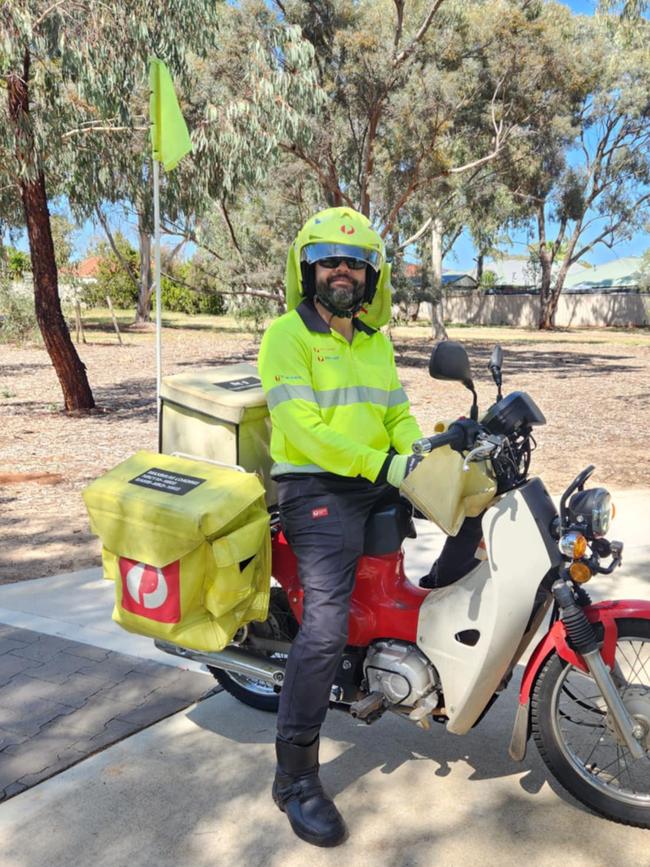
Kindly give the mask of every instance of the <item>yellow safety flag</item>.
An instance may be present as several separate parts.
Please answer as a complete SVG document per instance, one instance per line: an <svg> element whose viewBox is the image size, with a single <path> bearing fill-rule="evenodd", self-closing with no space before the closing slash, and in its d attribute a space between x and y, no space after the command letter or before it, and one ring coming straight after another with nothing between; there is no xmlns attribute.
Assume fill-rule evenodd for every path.
<svg viewBox="0 0 650 867"><path fill-rule="evenodd" d="M178 163L192 148L190 136L177 100L171 75L164 63L155 57L151 57L149 63L151 133L153 158L162 163L166 171L174 169Z"/></svg>

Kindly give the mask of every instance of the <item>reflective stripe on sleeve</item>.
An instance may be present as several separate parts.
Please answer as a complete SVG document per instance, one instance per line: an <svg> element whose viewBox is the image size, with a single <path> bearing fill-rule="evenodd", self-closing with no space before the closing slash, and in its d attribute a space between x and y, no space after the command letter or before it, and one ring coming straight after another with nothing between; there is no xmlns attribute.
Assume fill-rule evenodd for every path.
<svg viewBox="0 0 650 867"><path fill-rule="evenodd" d="M314 402L322 409L340 406L347 406L362 403L379 405L387 408L394 407L407 402L408 398L402 388L389 390L365 386L353 386L331 389L314 391L311 387L302 385L281 385L273 388L268 392L267 397L268 407L272 409L284 402L296 399Z"/></svg>
<svg viewBox="0 0 650 867"><path fill-rule="evenodd" d="M312 388L307 385L278 385L269 390L266 396L267 403L270 411L280 404L290 400L299 399L315 403L318 401Z"/></svg>

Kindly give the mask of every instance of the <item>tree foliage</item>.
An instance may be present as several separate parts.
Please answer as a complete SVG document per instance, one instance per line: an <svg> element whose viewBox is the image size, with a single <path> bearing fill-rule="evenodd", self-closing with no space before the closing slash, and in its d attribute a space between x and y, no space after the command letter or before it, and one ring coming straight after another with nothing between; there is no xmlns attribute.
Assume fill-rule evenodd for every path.
<svg viewBox="0 0 650 867"><path fill-rule="evenodd" d="M71 132L106 125L108 120L116 132L130 132L129 102L151 52L163 56L175 73L182 74L186 66L186 49L199 50L212 40L214 3L207 0L168 0L155 4L137 0L123 4L108 4L95 0L26 0L7 0L0 10L0 73L6 85L0 104L2 119L0 126L0 188L13 189L21 202L30 245L34 282L36 314L43 337L61 384L66 410L90 409L95 405L84 367L72 343L62 312L58 292L58 278L47 199L64 189L73 200L76 180L88 181L87 164L96 165L92 142L86 143ZM104 187L113 165L98 166L96 174ZM118 138L111 143L117 151L126 144Z"/></svg>
<svg viewBox="0 0 650 867"><path fill-rule="evenodd" d="M639 21L637 35L625 34L625 51L621 50L622 31L605 18L588 19L570 19L562 32L573 34L562 50L569 68L574 70L567 86L549 92L549 114L530 117L528 146L525 139L508 176L509 193L524 204L524 215L535 238L535 254L541 270L540 328L552 328L559 298L568 269L598 244L611 247L633 235L647 219L650 200L650 55L648 51L648 26Z"/></svg>

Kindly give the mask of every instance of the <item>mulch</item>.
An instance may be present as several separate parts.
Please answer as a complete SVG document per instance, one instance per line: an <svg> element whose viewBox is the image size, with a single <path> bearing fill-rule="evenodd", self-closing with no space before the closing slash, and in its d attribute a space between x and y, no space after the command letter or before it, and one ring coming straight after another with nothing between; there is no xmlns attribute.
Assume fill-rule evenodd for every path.
<svg viewBox="0 0 650 867"><path fill-rule="evenodd" d="M0 345L0 502L3 518L0 530L0 584L85 568L99 563L99 543L90 533L80 490L88 483L140 449L157 450L154 335L150 333L128 334L122 347L107 333L79 347L99 409L89 414L70 416L61 411L61 390L44 348ZM538 429L538 447L533 457L533 471L542 476L552 493L559 493L586 464L596 464L595 483L614 489L650 486L650 452L646 446L650 422L650 336L641 335L632 340L610 339L605 332L585 332L566 339L530 337L524 332L511 332L504 339L504 393L516 389L529 392L547 417L547 426ZM460 384L432 381L427 373L431 341L398 329L393 336L400 375L424 432L432 431L436 419L454 418L469 411L470 397ZM196 367L256 360L258 344L252 336L232 330L208 330L200 328L165 328L163 338L164 374L178 373ZM495 398L495 388L486 367L493 346L477 328L452 335L466 344L475 373L480 404L485 410Z"/></svg>

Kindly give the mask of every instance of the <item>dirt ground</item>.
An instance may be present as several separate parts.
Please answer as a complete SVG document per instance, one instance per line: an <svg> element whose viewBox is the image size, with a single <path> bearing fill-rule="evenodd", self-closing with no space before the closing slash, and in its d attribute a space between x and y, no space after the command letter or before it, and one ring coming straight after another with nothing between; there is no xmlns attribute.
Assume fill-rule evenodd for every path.
<svg viewBox="0 0 650 867"><path fill-rule="evenodd" d="M80 492L86 484L141 448L156 450L155 357L153 333L125 333L123 346L118 346L115 335L109 329L89 331L88 342L79 347L99 409L88 416L70 417L61 412L61 390L44 348L0 345L0 584L85 568L99 563L99 543L90 533ZM552 493L559 493L580 469L591 462L597 466L594 482L611 488L650 487L650 452L646 446L650 425L650 333L590 331L544 335L515 329L450 328L449 337L464 341L472 362L481 405L485 410L496 394L486 364L495 341L504 348L504 393L516 389L529 391L547 417L547 426L538 430L538 448L533 457L533 472L542 476ZM175 318L163 332L163 370L165 376L195 367L255 360L258 344L252 336L241 332L231 320ZM456 417L469 411L469 394L458 384L432 381L427 373L431 345L426 327L395 328L392 333L400 375L424 432L432 432L436 419Z"/></svg>

